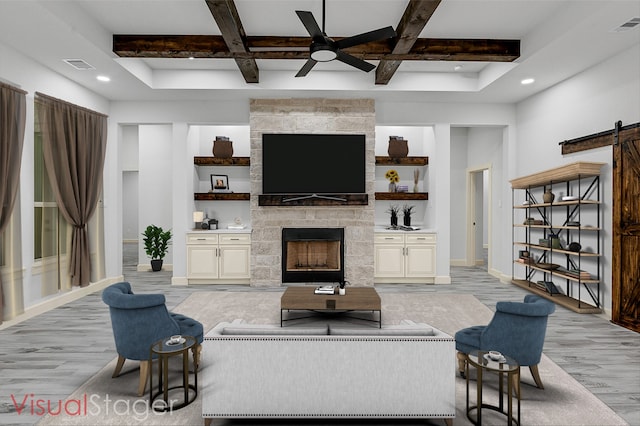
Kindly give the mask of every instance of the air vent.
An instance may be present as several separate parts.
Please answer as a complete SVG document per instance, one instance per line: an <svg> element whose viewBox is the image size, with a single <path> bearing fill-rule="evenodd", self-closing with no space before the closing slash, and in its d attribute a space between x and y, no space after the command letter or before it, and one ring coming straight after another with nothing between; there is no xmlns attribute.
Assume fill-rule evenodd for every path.
<svg viewBox="0 0 640 426"><path fill-rule="evenodd" d="M640 25L640 17L636 17L611 30L611 32L620 32L627 31L636 27Z"/></svg>
<svg viewBox="0 0 640 426"><path fill-rule="evenodd" d="M81 59L64 59L63 61L70 65L78 70L86 70L95 69L95 67L94 67L83 60Z"/></svg>

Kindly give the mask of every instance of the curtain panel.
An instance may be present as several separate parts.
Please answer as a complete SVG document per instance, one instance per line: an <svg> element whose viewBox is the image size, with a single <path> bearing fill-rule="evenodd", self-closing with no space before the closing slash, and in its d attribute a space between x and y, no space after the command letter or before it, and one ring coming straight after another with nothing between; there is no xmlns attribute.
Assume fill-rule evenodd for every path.
<svg viewBox="0 0 640 426"><path fill-rule="evenodd" d="M19 186L19 180L26 119L26 92L15 87L0 82L0 233L4 232L12 213ZM4 304L1 277L0 280L0 324L4 315L3 308Z"/></svg>
<svg viewBox="0 0 640 426"><path fill-rule="evenodd" d="M52 188L60 211L64 217L73 227L71 238L71 246L69 270L72 285L84 287L90 283L91 273L91 259L87 225L96 208L102 188L103 170L106 148L107 126L107 116L40 93L36 93L35 101L42 134L44 161Z"/></svg>

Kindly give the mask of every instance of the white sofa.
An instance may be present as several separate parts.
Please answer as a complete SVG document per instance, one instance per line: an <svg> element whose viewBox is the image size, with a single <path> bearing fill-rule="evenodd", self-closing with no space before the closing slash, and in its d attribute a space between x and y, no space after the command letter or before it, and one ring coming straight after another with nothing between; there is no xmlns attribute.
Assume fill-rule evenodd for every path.
<svg viewBox="0 0 640 426"><path fill-rule="evenodd" d="M456 366L455 343L452 337L430 326L406 321L399 325L376 328L333 325L280 327L276 325L256 325L235 321L231 323L220 323L204 337L200 375L203 416L207 425L216 418L442 418L449 426L455 416L455 382Z"/></svg>

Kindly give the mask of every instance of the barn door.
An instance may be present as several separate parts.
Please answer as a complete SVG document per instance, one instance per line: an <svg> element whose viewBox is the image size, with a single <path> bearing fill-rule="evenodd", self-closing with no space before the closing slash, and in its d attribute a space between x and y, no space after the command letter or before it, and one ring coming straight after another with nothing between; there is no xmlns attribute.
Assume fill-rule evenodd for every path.
<svg viewBox="0 0 640 426"><path fill-rule="evenodd" d="M612 264L612 322L640 333L640 126L620 131L613 147L613 231Z"/></svg>

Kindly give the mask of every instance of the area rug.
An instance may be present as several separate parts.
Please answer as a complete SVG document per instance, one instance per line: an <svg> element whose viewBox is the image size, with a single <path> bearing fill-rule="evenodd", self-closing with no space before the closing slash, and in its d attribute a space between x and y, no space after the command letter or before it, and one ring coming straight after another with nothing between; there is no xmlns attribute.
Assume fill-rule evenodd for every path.
<svg viewBox="0 0 640 426"><path fill-rule="evenodd" d="M121 377L111 378L115 363L115 359L78 389L62 404L63 408L59 414L44 416L38 424L45 425L129 425L133 424L156 425L203 425L200 396L187 407L167 413L157 413L149 409L148 394L143 397L136 396L139 371L135 362L127 361ZM527 368L522 369L521 425L627 425L625 421L547 357L543 355L539 370L545 389L537 389ZM493 316L493 312L471 295L460 295L424 293L381 293L383 324L397 324L404 319L427 323L451 335L461 328L477 324L486 324ZM244 320L248 322L278 324L280 320L279 302L282 293L274 291L256 292L233 292L197 291L173 310L192 317L203 323L205 330L209 330L222 321ZM404 420L290 420L222 420L215 423L229 425L294 425L301 424L324 425L382 425L445 424L442 420L435 419L431 422ZM456 376L456 412L455 425L471 425L466 416L466 381ZM505 424L507 419L483 409L484 424ZM489 381L484 395L496 394L497 384ZM326 321L340 321L340 318L328 317Z"/></svg>

